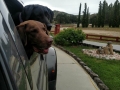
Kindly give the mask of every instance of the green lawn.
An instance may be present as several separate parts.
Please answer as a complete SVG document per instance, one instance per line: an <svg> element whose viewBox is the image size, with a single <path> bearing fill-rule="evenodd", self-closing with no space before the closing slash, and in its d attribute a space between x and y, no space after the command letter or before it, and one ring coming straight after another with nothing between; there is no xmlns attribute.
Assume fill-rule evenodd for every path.
<svg viewBox="0 0 120 90"><path fill-rule="evenodd" d="M86 63L88 67L90 67L92 70L93 71L97 74L98 74L100 78L105 84L106 85L107 85L110 90L120 90L120 61L110 60L101 59L97 59L93 57L87 56L87 55L82 53L82 49L87 49L92 47L80 46L66 46L66 47L64 46L65 49L70 51L74 53L76 55Z"/></svg>

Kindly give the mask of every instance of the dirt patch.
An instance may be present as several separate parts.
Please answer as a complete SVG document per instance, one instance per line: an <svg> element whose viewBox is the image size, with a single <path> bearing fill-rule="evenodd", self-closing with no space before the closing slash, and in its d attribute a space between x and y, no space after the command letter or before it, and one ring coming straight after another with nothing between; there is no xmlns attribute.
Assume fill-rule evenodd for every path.
<svg viewBox="0 0 120 90"><path fill-rule="evenodd" d="M100 35L111 36L115 36L120 37L120 31L116 31L112 30L113 31L109 30L82 30L84 33L89 34L95 34Z"/></svg>

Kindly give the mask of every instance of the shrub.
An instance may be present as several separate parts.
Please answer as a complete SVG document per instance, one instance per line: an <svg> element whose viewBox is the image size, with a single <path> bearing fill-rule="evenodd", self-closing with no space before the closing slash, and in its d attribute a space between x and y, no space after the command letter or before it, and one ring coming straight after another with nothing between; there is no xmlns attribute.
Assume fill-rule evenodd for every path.
<svg viewBox="0 0 120 90"><path fill-rule="evenodd" d="M58 34L54 37L54 42L59 45L66 46L75 45L79 45L81 42L82 44L82 42L85 38L85 34L81 31L83 30L71 28L67 28L69 29L65 29Z"/></svg>

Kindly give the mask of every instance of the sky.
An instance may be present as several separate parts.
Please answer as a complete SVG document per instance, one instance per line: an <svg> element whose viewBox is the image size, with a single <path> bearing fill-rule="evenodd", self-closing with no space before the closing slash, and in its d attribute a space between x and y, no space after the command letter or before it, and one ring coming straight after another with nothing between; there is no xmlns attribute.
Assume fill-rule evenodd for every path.
<svg viewBox="0 0 120 90"><path fill-rule="evenodd" d="M93 14L98 12L99 5L100 1L103 2L104 0L20 0L23 1L24 5L24 6L30 4L39 4L45 6L46 6L52 10L56 10L65 12L69 14L78 15L79 11L80 2L82 5L81 9L81 13L82 15L82 11L84 10L84 7L85 3L87 3L87 7L89 7L89 10L90 14ZM110 3L115 4L113 3L117 0L106 0L106 1L109 5Z"/></svg>

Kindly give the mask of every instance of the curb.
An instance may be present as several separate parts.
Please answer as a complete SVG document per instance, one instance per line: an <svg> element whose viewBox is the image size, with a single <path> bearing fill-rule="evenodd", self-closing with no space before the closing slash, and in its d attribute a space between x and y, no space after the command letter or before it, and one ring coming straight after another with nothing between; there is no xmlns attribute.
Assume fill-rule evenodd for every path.
<svg viewBox="0 0 120 90"><path fill-rule="evenodd" d="M84 62L73 53L69 51L68 51L61 46L54 44L53 45L55 46L68 54L74 58L83 68L91 77L95 82L99 88L101 90L109 90L109 89L99 77L99 76L90 69ZM87 46L91 46L93 45L84 44ZM92 47L96 47L98 46L94 46Z"/></svg>

